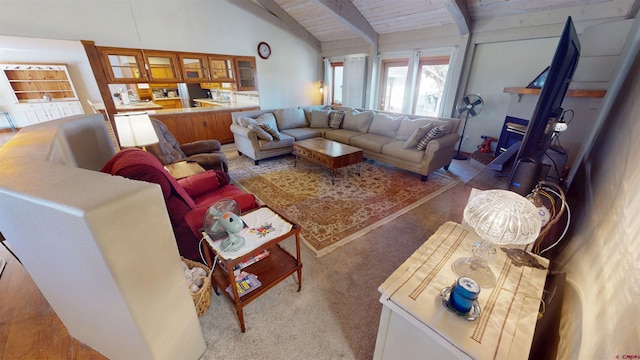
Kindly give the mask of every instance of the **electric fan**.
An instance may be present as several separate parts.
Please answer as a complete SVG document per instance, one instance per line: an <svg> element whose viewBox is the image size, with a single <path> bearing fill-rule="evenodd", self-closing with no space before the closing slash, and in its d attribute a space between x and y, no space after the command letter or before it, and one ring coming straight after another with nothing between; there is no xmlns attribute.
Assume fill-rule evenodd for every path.
<svg viewBox="0 0 640 360"><path fill-rule="evenodd" d="M227 238L223 240L220 246L223 251L235 251L241 248L245 242L243 237L237 234L244 226L244 222L239 218L240 210L238 204L234 200L228 199L224 199L212 205L207 211L203 220L203 229L211 240L217 240L223 238L226 234Z"/></svg>
<svg viewBox="0 0 640 360"><path fill-rule="evenodd" d="M477 116L482 110L484 105L483 100L479 95L475 94L470 94L464 96L461 101L457 106L457 110L459 115L465 115L465 120L462 133L459 144L456 154L454 154L453 159L460 160L466 160L467 156L461 154L460 151L462 143L464 140L464 136L466 128L468 118Z"/></svg>

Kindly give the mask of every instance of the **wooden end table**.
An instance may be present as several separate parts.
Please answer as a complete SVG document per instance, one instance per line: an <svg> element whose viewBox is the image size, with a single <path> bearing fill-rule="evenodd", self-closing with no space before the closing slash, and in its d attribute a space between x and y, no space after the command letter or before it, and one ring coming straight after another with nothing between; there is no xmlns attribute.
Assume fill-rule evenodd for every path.
<svg viewBox="0 0 640 360"><path fill-rule="evenodd" d="M267 206L263 206L241 216L246 223L251 213L261 211L268 215L273 214L280 218L291 229L285 232L274 233L275 237L267 238L266 240L246 239L245 245L236 252L228 253L221 250L220 246L223 239L212 241L206 236L207 241L214 252L220 255L220 264L212 269L212 286L217 296L220 288L225 295L235 306L240 325L241 331L245 333L245 327L243 315L243 308L264 293L291 275L297 272L298 287L297 291L301 291L301 274L302 264L300 258L300 226L282 216ZM266 250L270 251L268 256L242 269L246 272L257 276L261 286L240 296L236 287L231 285L231 294L226 290L229 285L235 283L234 267L250 259ZM279 243L295 235L296 252L294 256L282 248ZM249 228L256 225L247 224ZM275 227L279 226L274 223Z"/></svg>
<svg viewBox="0 0 640 360"><path fill-rule="evenodd" d="M200 173L205 172L205 169L200 166L197 162L193 161L179 161L181 162L172 163L164 166L175 179L180 179Z"/></svg>
<svg viewBox="0 0 640 360"><path fill-rule="evenodd" d="M294 161L294 167L297 166L298 157L301 157L312 162L319 164L330 169L332 173L332 184L335 184L335 173L337 169L355 164L357 165L357 174L360 175L360 164L363 160L363 150L358 148L322 138L313 138L305 140L293 142L292 152L296 157Z"/></svg>

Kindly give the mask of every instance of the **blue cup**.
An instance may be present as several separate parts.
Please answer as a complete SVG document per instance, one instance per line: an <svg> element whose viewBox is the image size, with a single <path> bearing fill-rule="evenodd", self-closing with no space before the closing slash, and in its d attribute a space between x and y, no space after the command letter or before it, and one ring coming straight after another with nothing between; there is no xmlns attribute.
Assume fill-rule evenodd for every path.
<svg viewBox="0 0 640 360"><path fill-rule="evenodd" d="M468 313L477 299L480 291L480 288L476 281L467 277L459 277L451 290L449 301L450 306L457 311L464 314Z"/></svg>

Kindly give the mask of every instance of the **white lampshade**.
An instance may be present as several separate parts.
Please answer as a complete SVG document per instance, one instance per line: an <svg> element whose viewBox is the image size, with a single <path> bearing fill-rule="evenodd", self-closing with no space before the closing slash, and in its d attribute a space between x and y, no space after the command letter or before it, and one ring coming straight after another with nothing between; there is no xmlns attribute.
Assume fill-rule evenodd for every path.
<svg viewBox="0 0 640 360"><path fill-rule="evenodd" d="M540 215L533 203L517 193L506 190L487 190L470 200L464 210L463 218L475 231L483 239L497 245L523 245L532 243L539 235L541 227Z"/></svg>
<svg viewBox="0 0 640 360"><path fill-rule="evenodd" d="M119 140L122 147L141 147L159 142L159 140L147 112L136 112L134 113L129 113L115 114L114 118Z"/></svg>

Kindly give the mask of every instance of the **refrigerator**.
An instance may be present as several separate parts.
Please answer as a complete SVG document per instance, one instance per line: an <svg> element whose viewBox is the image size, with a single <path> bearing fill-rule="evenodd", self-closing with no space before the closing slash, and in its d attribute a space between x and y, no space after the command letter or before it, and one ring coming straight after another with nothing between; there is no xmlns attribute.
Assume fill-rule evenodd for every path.
<svg viewBox="0 0 640 360"><path fill-rule="evenodd" d="M210 91L206 89L202 89L199 83L190 84L184 83L178 83L178 90L182 103L182 107L196 107L192 99L200 99L209 97Z"/></svg>

